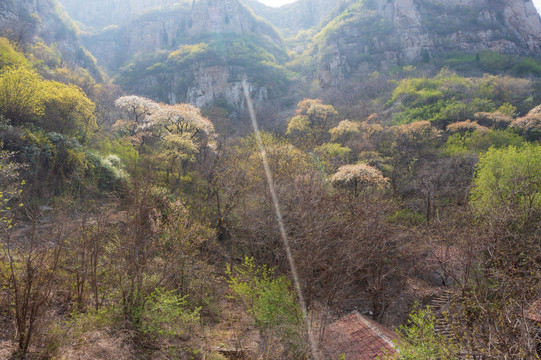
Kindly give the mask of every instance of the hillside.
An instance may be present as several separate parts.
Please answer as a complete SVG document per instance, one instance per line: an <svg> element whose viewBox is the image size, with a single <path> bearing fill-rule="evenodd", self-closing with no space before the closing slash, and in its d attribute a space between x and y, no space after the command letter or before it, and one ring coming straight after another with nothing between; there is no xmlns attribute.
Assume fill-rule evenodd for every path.
<svg viewBox="0 0 541 360"><path fill-rule="evenodd" d="M74 14L90 32L83 37L85 44L112 76L117 74L117 82L132 92L169 102L184 101L205 107L220 103L227 105L237 119L244 109L239 90L239 79L246 75L251 83L258 108L290 105L310 94L306 90L311 87L312 96L329 93L335 98L355 87L359 81L375 71L384 72L412 64L420 68L430 66L433 60L444 66L447 59L489 52L517 57L534 56L540 53L541 23L532 1L500 0L497 4L481 1L438 2L429 0L396 0L385 2L365 1L300 1L278 8L271 8L252 0L242 2L238 0L220 1L201 0L170 3L160 1L143 6L137 1L130 2L124 12L114 0L103 6L96 2L66 3L68 9L78 9ZM185 46L204 45L211 54L202 62L190 58L173 64L169 55ZM314 79L318 83L320 91L312 87ZM288 38L285 43L275 28Z"/></svg>
<svg viewBox="0 0 541 360"><path fill-rule="evenodd" d="M326 20L328 21L330 17L338 15L340 11L345 7L349 0L316 0L312 1L308 0L302 0L277 8L267 6L256 0L243 0L243 2L251 8L258 15L264 18L283 31L289 32L287 34L293 35L300 30L304 30L316 27L322 24Z"/></svg>
<svg viewBox="0 0 541 360"><path fill-rule="evenodd" d="M439 54L453 52L476 53L484 51L516 55L536 55L540 54L541 21L532 1L451 1L441 2L426 0L395 0L390 2L356 1L350 5L337 17L333 19L315 36L312 55L317 59L318 79L322 87L337 86L354 73L368 73L374 71L386 71L396 67L421 62L427 63Z"/></svg>
<svg viewBox="0 0 541 360"><path fill-rule="evenodd" d="M55 0L45 0L31 1L27 0L17 1L10 0L0 3L0 32L9 39L22 47L31 45L41 41L47 46L55 47L55 51L59 52L64 61L74 66L79 66L89 70L94 77L100 81L103 75L98 67L94 58L81 43L76 25L63 9L61 4Z"/></svg>
<svg viewBox="0 0 541 360"><path fill-rule="evenodd" d="M187 102L200 106L209 106L220 100L237 110L244 107L239 82L247 75L254 96L259 102L283 95L289 77L282 66L287 58L282 39L271 25L254 16L251 11L237 0L223 1L201 0L191 4L176 3L173 7L151 10L123 25L112 27L84 36L84 42L104 67L117 76L117 82L130 91L163 101L174 102L178 101Z"/></svg>
<svg viewBox="0 0 541 360"><path fill-rule="evenodd" d="M66 9L56 0L9 0L0 2L0 325L0 360L226 360L237 359L284 360L394 360L539 359L541 323L541 19L530 0L342 0L302 0L274 9L252 0L64 0Z"/></svg>

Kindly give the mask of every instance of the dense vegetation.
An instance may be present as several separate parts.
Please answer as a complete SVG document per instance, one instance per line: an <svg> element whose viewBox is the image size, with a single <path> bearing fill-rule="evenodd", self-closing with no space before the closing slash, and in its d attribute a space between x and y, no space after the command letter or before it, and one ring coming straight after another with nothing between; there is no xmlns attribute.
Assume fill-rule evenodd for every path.
<svg viewBox="0 0 541 360"><path fill-rule="evenodd" d="M58 49L41 41L0 39L0 305L4 330L0 332L0 356L24 359L224 359L228 358L309 359L309 333L320 343L326 324L344 313L357 309L398 330L402 338L396 359L537 359L539 343L535 304L541 297L541 277L539 237L541 218L541 114L538 60L483 52L471 55L455 53L368 75L337 94L314 85L313 66L332 51L328 46L353 23L381 35L390 27L370 11L373 1L358 1L320 30L315 42L301 53L289 53L266 37L213 34L183 40L173 48L137 56L120 69L112 84L73 63L65 63ZM251 82L277 92L291 91L281 104L295 104L291 116L283 115L274 132L238 131L234 137L219 126L226 114L215 108L200 109L170 100L170 92L185 93L193 82L193 65L241 68L237 75L249 73ZM158 80L146 89L153 99L124 93L150 75ZM307 32L287 41L295 43L315 33ZM445 308L434 306L433 299L445 298ZM287 252L296 265L297 280L293 275ZM286 249L281 232L282 224L290 243ZM268 171L276 194L269 193ZM299 304L298 289L307 304ZM275 195L282 213L276 214ZM239 118L249 119L246 108Z"/></svg>

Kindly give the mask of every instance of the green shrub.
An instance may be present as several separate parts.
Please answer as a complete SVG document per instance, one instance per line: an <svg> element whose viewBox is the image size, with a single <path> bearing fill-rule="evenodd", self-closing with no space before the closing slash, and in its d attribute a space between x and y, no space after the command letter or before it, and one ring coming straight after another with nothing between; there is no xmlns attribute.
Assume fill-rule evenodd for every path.
<svg viewBox="0 0 541 360"><path fill-rule="evenodd" d="M437 333L435 328L436 322L435 316L429 308L423 309L416 305L409 317L409 326L401 326L401 334L400 349L397 360L454 360L457 352L457 346L448 341L444 336Z"/></svg>
<svg viewBox="0 0 541 360"><path fill-rule="evenodd" d="M473 182L473 188L471 192L471 203L479 215L502 216L512 220L525 221L538 218L541 210L541 185L538 181L541 177L541 145L535 144L527 144L521 147L511 146L499 149L493 147L481 156Z"/></svg>
<svg viewBox="0 0 541 360"><path fill-rule="evenodd" d="M474 131L476 132L457 133L450 135L443 148L443 152L448 156L462 154L469 152L482 153L488 151L490 147L498 148L502 148L510 146L520 146L524 144L525 140L515 132L510 130L489 130L485 132Z"/></svg>
<svg viewBox="0 0 541 360"><path fill-rule="evenodd" d="M228 265L227 272L229 285L235 297L243 303L256 322L256 326L265 333L280 337L290 352L302 352L303 343L302 334L302 315L297 301L297 297L289 281L283 276L273 277L274 270L268 269L265 265L257 266L254 259L246 257L244 263L232 268Z"/></svg>
<svg viewBox="0 0 541 360"><path fill-rule="evenodd" d="M391 216L388 217L388 221L395 223L406 225L412 225L414 226L424 224L426 221L426 216L417 212L412 211L408 209L401 209Z"/></svg>
<svg viewBox="0 0 541 360"><path fill-rule="evenodd" d="M143 333L155 338L159 338L180 336L187 333L199 323L200 319L199 315L200 307L193 310L188 309L186 296L180 296L171 291L168 292L158 289L148 297L141 315L141 321L140 328Z"/></svg>
<svg viewBox="0 0 541 360"><path fill-rule="evenodd" d="M387 106L395 106L399 109L393 115L393 123L398 124L404 124L419 121L429 121L440 127L444 127L450 123L462 121L473 118L476 112L493 112L502 108L505 112L513 108L520 112L531 107L528 102L533 92L532 85L529 80L515 78L508 76L501 76L485 75L480 78L461 77L444 69L434 78L421 77L404 79L398 83Z"/></svg>
<svg viewBox="0 0 541 360"><path fill-rule="evenodd" d="M538 217L541 210L541 170L541 145L535 144L528 144L521 147L510 146L506 148L498 149L494 147L481 156L473 183L473 188L471 192L471 203L479 215L502 216L507 217L511 220L527 221Z"/></svg>
<svg viewBox="0 0 541 360"><path fill-rule="evenodd" d="M9 40L3 37L0 37L0 69L5 66L23 66L28 67L31 65L23 53L18 51L13 44L11 44Z"/></svg>

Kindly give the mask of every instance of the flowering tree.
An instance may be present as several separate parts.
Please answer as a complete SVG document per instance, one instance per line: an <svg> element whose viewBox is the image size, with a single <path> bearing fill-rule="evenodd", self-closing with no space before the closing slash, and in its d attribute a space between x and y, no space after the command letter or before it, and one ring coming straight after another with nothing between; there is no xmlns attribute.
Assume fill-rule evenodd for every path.
<svg viewBox="0 0 541 360"><path fill-rule="evenodd" d="M515 128L532 140L539 139L541 136L541 104L530 111L528 113L526 116L518 118L511 124L511 128Z"/></svg>
<svg viewBox="0 0 541 360"><path fill-rule="evenodd" d="M332 135L332 140L335 141L342 138L348 138L356 134L360 134L360 128L361 124L357 122L353 122L349 120L343 120L334 128L328 131Z"/></svg>
<svg viewBox="0 0 541 360"><path fill-rule="evenodd" d="M161 125L168 133L189 134L192 139L199 135L203 134L211 137L214 133L214 126L210 121L202 116L199 109L189 104L176 104L174 105L160 104L157 111L153 112L149 119L150 123Z"/></svg>
<svg viewBox="0 0 541 360"><path fill-rule="evenodd" d="M488 128L478 124L476 121L472 121L468 119L468 120L460 122L456 122L451 124L447 126L446 130L452 133L461 133L476 132L474 131L484 132L488 131Z"/></svg>
<svg viewBox="0 0 541 360"><path fill-rule="evenodd" d="M202 116L199 109L189 104L178 104L172 105L160 104L158 109L149 118L149 124L153 127L157 127L160 131L162 140L162 157L167 163L167 176L168 182L170 174L176 172L179 183L180 181L184 162L194 160L196 155L204 146L214 146L215 133L213 124L206 118Z"/></svg>
<svg viewBox="0 0 541 360"><path fill-rule="evenodd" d="M385 185L388 181L377 168L361 163L359 164L349 165L345 165L339 168L337 172L330 178L331 182L334 186L348 188L352 189L355 197L358 197L362 188L371 187L380 187Z"/></svg>
<svg viewBox="0 0 541 360"><path fill-rule="evenodd" d="M323 104L321 100L317 99L303 99L298 105L297 115L291 118L288 125L287 134L302 139L302 144L309 147L320 144L329 127L338 113L333 106Z"/></svg>
<svg viewBox="0 0 541 360"><path fill-rule="evenodd" d="M158 158L165 162L168 183L171 174L177 174L177 179L180 183L184 162L193 161L202 148L214 145L215 132L213 124L209 120L202 116L199 109L189 104L177 104L173 105L159 104L151 100L137 96L125 96L116 100L115 104L126 112L129 117L127 120L120 120L114 125L117 129L129 137L133 144L139 145L139 153L148 138L152 138L153 144L160 148Z"/></svg>
<svg viewBox="0 0 541 360"><path fill-rule="evenodd" d="M508 127L513 121L513 117L507 113L499 111L493 112L479 112L474 115L477 123L484 126L494 129L504 129Z"/></svg>
<svg viewBox="0 0 541 360"><path fill-rule="evenodd" d="M143 97L130 95L132 96L124 96L119 98L115 101L115 105L125 111L128 115L128 119L116 121L115 127L122 132L127 133L129 136L134 137L143 129L148 125L148 118L159 109L159 105L151 100Z"/></svg>

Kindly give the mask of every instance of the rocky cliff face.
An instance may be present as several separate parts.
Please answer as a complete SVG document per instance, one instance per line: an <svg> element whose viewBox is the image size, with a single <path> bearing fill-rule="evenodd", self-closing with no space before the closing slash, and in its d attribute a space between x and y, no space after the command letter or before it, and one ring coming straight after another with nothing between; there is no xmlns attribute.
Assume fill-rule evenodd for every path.
<svg viewBox="0 0 541 360"><path fill-rule="evenodd" d="M284 59L286 53L280 36L271 25L255 17L247 7L237 0L199 0L197 1L151 10L121 26L111 27L100 32L92 33L83 37L85 43L102 65L109 69L111 73L121 72L127 90L163 101L174 102L189 102L200 107L208 106L220 99L225 100L232 108L243 109L244 99L240 84L243 77L247 77L252 94L258 103L269 97L270 87L260 82L258 86L253 79L258 76L255 69L264 58L261 53L273 48L283 52ZM188 44L197 44L202 43L211 48L202 59L187 62L182 66L171 65L167 55ZM269 61L277 61L274 54L266 54ZM153 57L147 65L140 65L146 61L145 57ZM129 71L130 66L139 66L138 71ZM157 62L164 66L154 66Z"/></svg>
<svg viewBox="0 0 541 360"><path fill-rule="evenodd" d="M251 81L245 68L240 66L233 66L215 65L204 63L195 63L184 73L163 72L155 74L147 74L130 83L127 87L131 92L170 103L186 102L201 108L212 105L219 101L224 101L231 108L243 111L246 107L244 92L242 86L242 81L247 78L248 91L256 107L264 104L269 98L269 87ZM186 78L190 79L186 85Z"/></svg>
<svg viewBox="0 0 541 360"><path fill-rule="evenodd" d="M92 30L98 30L111 25L125 25L152 9L166 8L171 7L177 3L191 6L191 0L186 0L182 1L176 0L60 0L71 18Z"/></svg>
<svg viewBox="0 0 541 360"><path fill-rule="evenodd" d="M254 13L270 22L275 26L279 28L295 31L317 27L334 14L338 15L351 0L299 0L293 3L277 8L270 7L263 4L256 0L241 0L247 5L253 9Z"/></svg>
<svg viewBox="0 0 541 360"><path fill-rule="evenodd" d="M541 23L540 18L531 0L449 0L444 2L433 0L401 0L379 1L361 0L352 4L338 17L329 23L316 38L316 55L318 59L318 77L322 87L336 87L349 73L357 71L363 72L387 69L394 66L425 60L440 52L452 51L477 52L485 50L518 55L540 54L541 50Z"/></svg>
<svg viewBox="0 0 541 360"><path fill-rule="evenodd" d="M258 74L277 69L286 62L285 47L279 35L272 26L253 15L252 11L291 34L301 29L314 28L319 32L309 44L299 46L297 52L306 51L303 55L312 57L317 69L315 74L322 88L338 88L355 74L367 74L374 71L383 71L398 66L426 61L440 53L459 51L473 53L485 50L518 55L535 55L541 53L541 20L531 0L303 0L279 8L270 8L252 0L63 0L68 9L80 12L77 19L95 27L116 24L100 32L92 32L84 38L84 43L111 73L130 71L131 78L124 83L128 91L132 91L164 101L187 101L199 106L206 106L221 98L235 108L244 106L239 81L246 75L251 83L253 96L262 101L279 96L271 76L255 81ZM170 67L167 62L167 54L186 44L196 44L202 42L213 48L205 60L191 61L179 67ZM145 58L156 55L158 59L145 65ZM257 67L262 63L272 63L270 68ZM238 47L246 38L250 44ZM138 73L128 69L138 67Z"/></svg>
<svg viewBox="0 0 541 360"><path fill-rule="evenodd" d="M97 34L91 34L85 38L85 43L102 64L113 70L138 53L146 53L153 52L163 49L171 49L182 43L190 42L194 38L212 34L233 34L240 37L252 35L269 37L277 43L281 43L280 36L271 26L254 18L250 11L237 0L199 0L191 6L185 6L177 5L159 10L150 11L123 26L111 28Z"/></svg>
<svg viewBox="0 0 541 360"><path fill-rule="evenodd" d="M244 69L240 67L234 67L212 66L207 67L195 66L193 69L195 79L194 84L187 92L187 98L188 102L199 107L203 107L213 103L220 98L224 99L229 105L237 109L244 109L246 105L242 84L244 73ZM248 83L248 89L256 107L268 99L268 89L264 86L257 86L252 83Z"/></svg>
<svg viewBox="0 0 541 360"><path fill-rule="evenodd" d="M249 10L237 0L200 0L194 4L193 9L190 15L190 20L187 24L186 33L191 36L212 33L231 33L241 36L245 36L251 34L264 34L270 36L275 40L279 40L279 35L268 25L255 18Z"/></svg>
<svg viewBox="0 0 541 360"><path fill-rule="evenodd" d="M23 47L32 43L37 40L41 40L48 45L52 45L59 50L65 63L82 67L88 69L97 80L101 80L101 73L96 64L94 59L83 46L79 38L75 24L71 20L64 11L61 5L55 0L5 0L0 2L0 36L5 36L13 42Z"/></svg>

